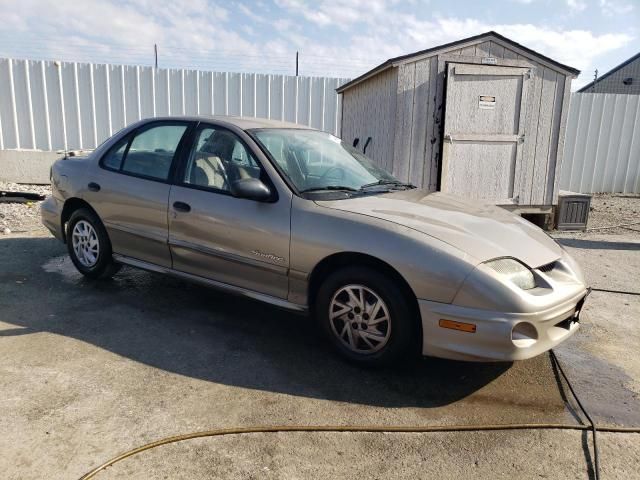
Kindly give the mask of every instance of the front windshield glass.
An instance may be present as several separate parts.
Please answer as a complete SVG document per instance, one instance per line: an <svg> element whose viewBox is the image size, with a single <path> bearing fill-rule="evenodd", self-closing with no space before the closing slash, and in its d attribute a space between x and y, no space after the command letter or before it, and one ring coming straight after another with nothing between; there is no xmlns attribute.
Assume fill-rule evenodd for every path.
<svg viewBox="0 0 640 480"><path fill-rule="evenodd" d="M325 132L299 129L259 129L252 132L257 139L266 148L285 174L300 192L343 189L347 190L356 190L374 185L401 184L397 179L376 165L367 157L336 137Z"/></svg>

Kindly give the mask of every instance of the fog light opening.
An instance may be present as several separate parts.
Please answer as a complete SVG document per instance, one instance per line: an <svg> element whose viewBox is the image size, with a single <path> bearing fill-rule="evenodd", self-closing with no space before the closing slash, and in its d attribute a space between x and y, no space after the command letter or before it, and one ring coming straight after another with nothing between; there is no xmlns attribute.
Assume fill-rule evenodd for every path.
<svg viewBox="0 0 640 480"><path fill-rule="evenodd" d="M530 323L526 322L521 322L514 326L512 330L512 341L515 346L520 348L524 348L529 347L533 345L537 342L538 338L538 333L534 325Z"/></svg>

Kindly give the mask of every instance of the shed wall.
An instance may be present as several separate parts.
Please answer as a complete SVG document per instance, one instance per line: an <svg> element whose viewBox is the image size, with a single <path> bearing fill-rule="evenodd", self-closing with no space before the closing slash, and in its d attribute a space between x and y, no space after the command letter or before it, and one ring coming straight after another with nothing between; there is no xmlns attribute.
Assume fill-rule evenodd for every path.
<svg viewBox="0 0 640 480"><path fill-rule="evenodd" d="M436 191L442 141L446 61L459 61L463 63L481 63L483 57L495 57L500 65L530 65L532 70L525 107L525 144L515 183L519 205L551 205L557 202L558 181L563 148L571 79L560 71L550 67L544 60L538 59L497 40L475 42L453 50L436 52L431 56L402 64L373 77L349 89L344 92L344 115L342 137L351 142L355 130L361 137L372 135L373 141L367 154L394 173L399 178L431 191ZM361 99L368 101L373 98L389 107L395 100L395 114L389 118L367 115L360 103ZM389 135L393 131L393 154L378 151L375 135L383 133L361 133L374 131L377 121L383 126L385 144L390 146ZM396 78L395 96L392 92L393 84L382 84L382 78ZM379 158L392 158L391 163L379 161ZM371 91L366 99L359 91ZM354 116L351 110L362 113Z"/></svg>
<svg viewBox="0 0 640 480"><path fill-rule="evenodd" d="M368 137L372 138L367 150L367 155L387 170L393 170L394 142L394 134L396 114L396 94L397 76L395 68L386 71L366 82L356 85L343 95L343 111L341 136L350 143L356 138L361 139L358 147L361 151Z"/></svg>

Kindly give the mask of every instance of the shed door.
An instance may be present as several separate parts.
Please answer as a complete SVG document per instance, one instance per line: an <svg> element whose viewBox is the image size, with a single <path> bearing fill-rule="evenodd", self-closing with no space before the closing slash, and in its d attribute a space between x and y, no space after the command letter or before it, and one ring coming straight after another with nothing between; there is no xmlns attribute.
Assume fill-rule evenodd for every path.
<svg viewBox="0 0 640 480"><path fill-rule="evenodd" d="M441 190L471 198L487 199L498 204L517 203L517 180L524 139L524 110L529 72L529 68L468 64L449 63L448 68L441 184Z"/></svg>

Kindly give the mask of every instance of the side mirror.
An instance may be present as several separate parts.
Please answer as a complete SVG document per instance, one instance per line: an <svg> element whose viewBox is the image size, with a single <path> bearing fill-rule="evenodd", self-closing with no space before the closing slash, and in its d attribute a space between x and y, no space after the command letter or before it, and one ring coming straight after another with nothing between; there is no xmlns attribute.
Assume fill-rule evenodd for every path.
<svg viewBox="0 0 640 480"><path fill-rule="evenodd" d="M254 178L244 178L231 183L230 188L233 196L257 201L266 201L270 199L272 195L270 189L261 180Z"/></svg>

